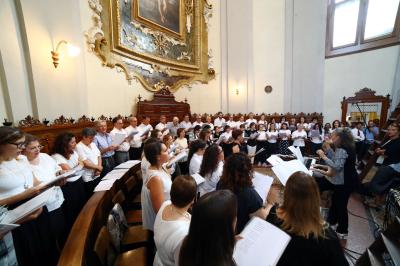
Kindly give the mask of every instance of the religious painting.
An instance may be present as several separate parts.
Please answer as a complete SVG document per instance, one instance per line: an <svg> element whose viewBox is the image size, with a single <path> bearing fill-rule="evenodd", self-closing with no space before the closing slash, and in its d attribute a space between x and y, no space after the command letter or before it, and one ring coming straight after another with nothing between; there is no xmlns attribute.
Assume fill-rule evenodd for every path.
<svg viewBox="0 0 400 266"><path fill-rule="evenodd" d="M166 88L173 92L183 86L198 82L206 83L215 77L215 72L212 65L212 51L208 49L208 31L212 14L212 6L208 0L87 0L94 13L92 17L94 25L85 33L89 49L95 53L101 61L102 65L115 69L119 72L124 74L129 83L134 80L140 82L148 91L157 91Z"/></svg>
<svg viewBox="0 0 400 266"><path fill-rule="evenodd" d="M181 0L134 0L134 18L143 23L149 26L157 29L164 30L168 33L175 34L181 37L182 33L181 26L181 19L182 5Z"/></svg>

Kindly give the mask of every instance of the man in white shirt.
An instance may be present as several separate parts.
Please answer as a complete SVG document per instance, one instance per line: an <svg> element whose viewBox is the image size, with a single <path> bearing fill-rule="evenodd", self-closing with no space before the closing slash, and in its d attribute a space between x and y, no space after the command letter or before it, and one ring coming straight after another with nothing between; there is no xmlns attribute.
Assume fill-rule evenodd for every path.
<svg viewBox="0 0 400 266"><path fill-rule="evenodd" d="M360 122L359 121L356 125L356 127L351 130L353 137L355 141L356 151L357 157L357 161L359 162L363 159L360 157L362 157L364 146L364 142L365 138L362 127L364 125Z"/></svg>
<svg viewBox="0 0 400 266"><path fill-rule="evenodd" d="M202 118L200 114L199 113L196 117L196 121L192 124L193 128L198 125L201 127L203 126Z"/></svg>
<svg viewBox="0 0 400 266"><path fill-rule="evenodd" d="M166 117L165 115L161 115L160 118L160 122L155 126L155 130L156 129L160 131L163 132L166 127Z"/></svg>
<svg viewBox="0 0 400 266"><path fill-rule="evenodd" d="M173 138L177 137L177 131L180 127L179 122L179 118L175 116L174 118L173 116L173 119L172 123L168 123L167 127L169 131L169 133Z"/></svg>
<svg viewBox="0 0 400 266"><path fill-rule="evenodd" d="M214 118L214 126L217 126L222 127L225 122L225 118L224 120L222 112L218 112L218 116L215 120Z"/></svg>
<svg viewBox="0 0 400 266"><path fill-rule="evenodd" d="M137 118L132 116L128 119L130 126L126 127L125 129L128 135L132 134L132 132L138 132L138 133L132 136L132 138L129 143L130 144L129 155L130 160L140 160L143 149L143 142L146 138L148 136L141 136L141 133L137 125Z"/></svg>
<svg viewBox="0 0 400 266"><path fill-rule="evenodd" d="M150 123L150 117L146 116L144 116L142 120L142 122L138 127L138 128L142 135L147 137L153 129L152 125Z"/></svg>
<svg viewBox="0 0 400 266"><path fill-rule="evenodd" d="M110 134L113 140L113 141L123 135L124 137L123 141L120 143L113 143L118 145L118 146L115 151L114 157L115 163L116 166L120 164L129 160L129 151L130 147L129 142L131 139L123 128L123 121L121 117L116 117L111 121L113 121L114 127Z"/></svg>
<svg viewBox="0 0 400 266"><path fill-rule="evenodd" d="M192 123L190 121L190 117L187 113L184 117L183 121L180 123L180 127L185 129L186 132L189 131L192 126Z"/></svg>
<svg viewBox="0 0 400 266"><path fill-rule="evenodd" d="M257 121L254 117L254 113L250 112L249 114L249 118L245 121L246 123L246 127L249 127L251 123L253 123L257 124Z"/></svg>
<svg viewBox="0 0 400 266"><path fill-rule="evenodd" d="M226 123L226 125L230 126L232 130L236 128L237 126L237 122L234 121L234 119L233 115L229 115L229 119Z"/></svg>

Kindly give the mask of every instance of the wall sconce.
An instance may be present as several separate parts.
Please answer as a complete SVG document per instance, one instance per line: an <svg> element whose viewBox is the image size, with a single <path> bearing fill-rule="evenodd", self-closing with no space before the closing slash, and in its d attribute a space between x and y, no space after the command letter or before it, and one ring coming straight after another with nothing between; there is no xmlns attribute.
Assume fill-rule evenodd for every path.
<svg viewBox="0 0 400 266"><path fill-rule="evenodd" d="M236 95L239 95L239 87L236 87L235 92Z"/></svg>
<svg viewBox="0 0 400 266"><path fill-rule="evenodd" d="M51 51L53 62L54 67L57 68L57 67L59 63L59 51L58 51L61 44L66 44L68 53L69 56L74 57L80 54L80 48L76 46L70 44L66 41L65 40L61 40L57 45L55 50Z"/></svg>

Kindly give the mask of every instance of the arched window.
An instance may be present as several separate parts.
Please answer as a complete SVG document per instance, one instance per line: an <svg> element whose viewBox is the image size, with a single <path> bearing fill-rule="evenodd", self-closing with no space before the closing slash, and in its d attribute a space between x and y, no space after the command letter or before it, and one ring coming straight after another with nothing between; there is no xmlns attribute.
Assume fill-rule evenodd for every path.
<svg viewBox="0 0 400 266"><path fill-rule="evenodd" d="M326 57L330 57L353 53L398 44L400 43L400 31L399 4L400 0L329 0L327 22L326 47Z"/></svg>

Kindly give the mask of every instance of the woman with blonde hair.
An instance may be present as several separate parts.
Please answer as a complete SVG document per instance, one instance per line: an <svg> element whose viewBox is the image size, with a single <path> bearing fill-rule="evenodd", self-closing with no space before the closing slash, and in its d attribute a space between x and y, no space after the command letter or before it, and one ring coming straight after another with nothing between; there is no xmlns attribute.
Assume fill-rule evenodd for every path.
<svg viewBox="0 0 400 266"><path fill-rule="evenodd" d="M267 220L277 225L283 230L291 236L291 240L286 248L277 265L281 266L284 265L306 265L310 266L315 265L348 265L339 241L335 233L322 218L320 214L320 196L317 184L312 177L302 172L296 172L289 177L285 187L283 203L275 212L272 208Z"/></svg>

